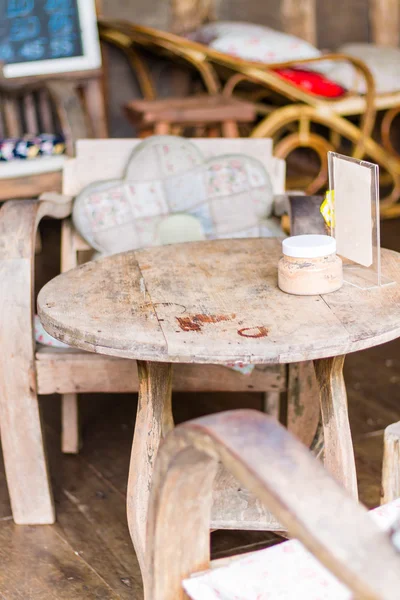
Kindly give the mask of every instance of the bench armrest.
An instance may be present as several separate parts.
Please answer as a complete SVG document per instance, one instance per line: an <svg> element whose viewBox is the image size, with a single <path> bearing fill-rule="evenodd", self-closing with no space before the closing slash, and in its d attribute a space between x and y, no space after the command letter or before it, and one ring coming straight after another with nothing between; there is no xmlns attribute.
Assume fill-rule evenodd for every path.
<svg viewBox="0 0 400 600"><path fill-rule="evenodd" d="M287 529L290 535L298 538L317 559L353 591L359 597L375 599L395 599L400 583L400 559L387 533L380 530L368 515L365 508L356 504L302 444L272 418L256 411L240 410L209 416L183 424L169 434L160 449L157 457L150 501L148 525L148 559L147 570L151 592L150 597L166 600L185 597L181 589L181 580L194 572L206 569L209 561L209 526L212 501L212 486L219 462L246 488L258 497Z"/></svg>
<svg viewBox="0 0 400 600"><path fill-rule="evenodd" d="M18 200L5 202L0 210L0 315L0 343L3 373L7 373L7 377L0 377L0 395L7 398L10 393L18 393L18 389L30 389L33 395L36 391L36 379L34 355L34 334L33 323L34 301L34 264L36 235L39 222L45 215L60 219L68 216L72 209L72 202L67 197L56 201L48 199L40 200Z"/></svg>

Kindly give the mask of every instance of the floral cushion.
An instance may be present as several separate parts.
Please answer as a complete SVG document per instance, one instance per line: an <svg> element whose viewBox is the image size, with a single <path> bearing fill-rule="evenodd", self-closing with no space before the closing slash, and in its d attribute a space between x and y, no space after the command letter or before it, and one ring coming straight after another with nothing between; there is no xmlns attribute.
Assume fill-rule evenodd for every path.
<svg viewBox="0 0 400 600"><path fill-rule="evenodd" d="M14 138L0 139L0 161L29 160L44 157L57 156L65 153L66 148L64 139L61 135L45 134L40 134L36 135L27 135L21 138Z"/></svg>
<svg viewBox="0 0 400 600"><path fill-rule="evenodd" d="M104 254L157 245L162 242L161 235L164 220L172 214L186 214L198 220L205 239L236 237L253 237L282 235L279 225L271 219L273 200L272 182L261 161L244 155L227 155L206 160L196 146L186 139L172 136L155 136L147 139L136 147L129 160L123 179L92 184L78 195L74 203L73 218L74 224L79 233L93 248Z"/></svg>
<svg viewBox="0 0 400 600"><path fill-rule="evenodd" d="M301 599L314 600L353 600L353 594L334 576L297 540L291 540L237 559L225 567L218 568L206 573L198 575L184 581L182 586L192 600L297 600ZM382 529L389 529L392 524L400 518L400 499L371 511L372 517Z"/></svg>
<svg viewBox="0 0 400 600"><path fill-rule="evenodd" d="M350 55L364 61L371 71L374 78L376 88L376 92L380 94L396 92L400 90L400 48L378 46L371 44L348 44L339 48L338 52ZM364 79L359 77L355 69L348 62L341 62L337 63L332 63L331 67L324 73L332 80L349 89L362 93L366 91Z"/></svg>

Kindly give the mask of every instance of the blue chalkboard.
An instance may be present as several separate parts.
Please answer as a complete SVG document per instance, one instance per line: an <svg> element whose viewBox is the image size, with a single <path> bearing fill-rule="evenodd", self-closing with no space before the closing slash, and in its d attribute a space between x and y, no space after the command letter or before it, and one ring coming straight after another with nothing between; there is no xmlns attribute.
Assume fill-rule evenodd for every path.
<svg viewBox="0 0 400 600"><path fill-rule="evenodd" d="M79 57L83 55L83 45L78 0L0 0L0 61L8 64L21 63Z"/></svg>

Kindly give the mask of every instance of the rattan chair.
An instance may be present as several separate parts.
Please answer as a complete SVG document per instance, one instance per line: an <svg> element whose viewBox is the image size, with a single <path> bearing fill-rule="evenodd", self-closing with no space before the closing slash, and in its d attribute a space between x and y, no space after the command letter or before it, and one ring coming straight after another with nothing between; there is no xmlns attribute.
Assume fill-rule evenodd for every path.
<svg viewBox="0 0 400 600"><path fill-rule="evenodd" d="M126 53L137 74L143 96L148 99L155 98L155 89L143 55L149 52L189 67L200 77L204 87L209 94L223 93L228 96L235 94L251 99L255 102L261 119L250 133L251 137L273 137L275 144L275 155L286 159L295 149L304 147L312 149L317 153L320 163L319 172L306 187L306 192L312 194L326 186L328 175L326 155L329 150L341 151L359 158L369 158L380 165L391 190L382 201L382 215L395 217L400 211L395 204L400 194L400 159L376 142L372 137L377 109L388 111L400 104L400 93L376 96L374 80L370 71L361 60L343 54L331 54L316 58L269 65L244 60L215 50L207 46L174 34L127 22L110 19L100 19L99 27L102 40L118 47ZM365 83L366 93L362 94L350 89L342 98L328 99L311 93L284 79L276 73L276 69L289 68L301 65L307 67L325 60L350 63ZM354 117L359 117L358 124L354 124ZM387 127L392 123L385 122Z"/></svg>

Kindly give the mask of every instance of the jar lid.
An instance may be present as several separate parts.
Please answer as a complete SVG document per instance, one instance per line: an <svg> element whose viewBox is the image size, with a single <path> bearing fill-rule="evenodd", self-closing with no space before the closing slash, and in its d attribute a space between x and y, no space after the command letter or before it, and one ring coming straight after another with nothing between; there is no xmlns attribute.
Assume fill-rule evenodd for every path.
<svg viewBox="0 0 400 600"><path fill-rule="evenodd" d="M300 235L287 238L282 242L282 250L284 255L286 256L298 258L314 258L327 256L336 253L336 239L327 235L307 234L309 235Z"/></svg>

